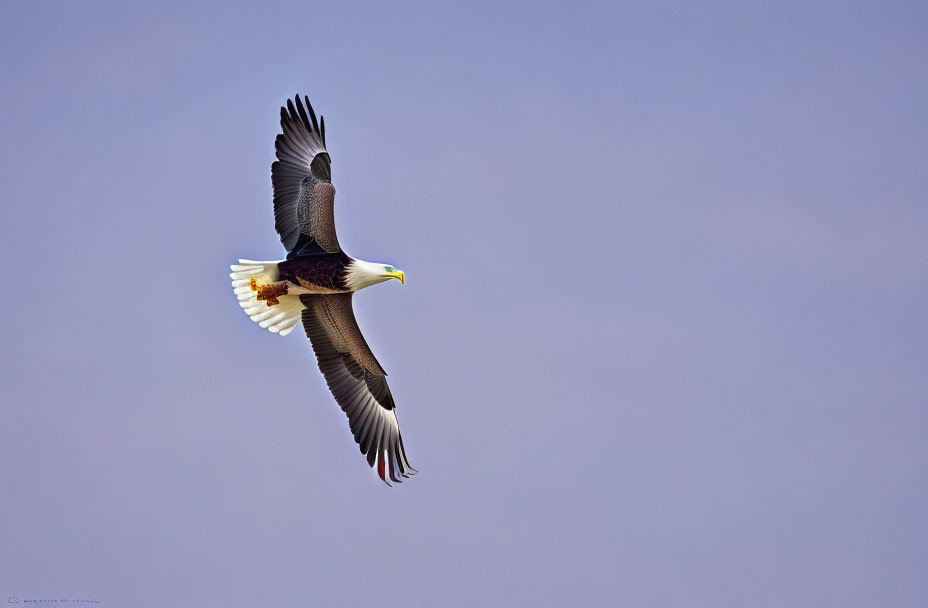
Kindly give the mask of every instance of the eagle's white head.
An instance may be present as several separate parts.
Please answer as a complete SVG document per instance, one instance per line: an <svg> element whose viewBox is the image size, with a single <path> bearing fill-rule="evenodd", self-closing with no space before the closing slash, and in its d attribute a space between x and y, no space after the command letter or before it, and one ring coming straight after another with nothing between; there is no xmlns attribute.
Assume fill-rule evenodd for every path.
<svg viewBox="0 0 928 608"><path fill-rule="evenodd" d="M404 272L388 264L366 262L366 261L355 259L348 264L347 269L346 282L349 288L354 291L394 278L399 280L405 285L405 276Z"/></svg>

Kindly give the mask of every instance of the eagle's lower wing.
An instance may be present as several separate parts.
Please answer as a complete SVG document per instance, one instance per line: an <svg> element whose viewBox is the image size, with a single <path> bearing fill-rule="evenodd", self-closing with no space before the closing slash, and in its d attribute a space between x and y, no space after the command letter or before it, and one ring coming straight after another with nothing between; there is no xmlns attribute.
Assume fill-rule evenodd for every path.
<svg viewBox="0 0 928 608"><path fill-rule="evenodd" d="M286 107L281 108L281 132L275 140L277 159L271 166L274 201L275 226L287 251L295 254L301 250L305 253L338 252L339 248L334 225L334 188L331 184L331 160L326 149L324 120L318 122L307 96L305 108L299 96L294 101L288 100Z"/></svg>
<svg viewBox="0 0 928 608"><path fill-rule="evenodd" d="M374 356L360 331L353 313L351 292L345 294L301 295L300 299L305 307L302 313L303 326L310 340L320 368L333 395L349 419L350 430L371 467L377 466L379 477L385 481L388 473L391 480L399 482L397 473L404 478L416 472L408 463L394 408L394 402L386 380L386 374Z"/></svg>

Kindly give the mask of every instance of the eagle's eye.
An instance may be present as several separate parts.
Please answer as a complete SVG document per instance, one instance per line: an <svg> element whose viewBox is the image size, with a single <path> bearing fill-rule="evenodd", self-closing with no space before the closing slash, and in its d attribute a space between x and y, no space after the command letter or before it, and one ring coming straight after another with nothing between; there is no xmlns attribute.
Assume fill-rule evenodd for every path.
<svg viewBox="0 0 928 608"><path fill-rule="evenodd" d="M390 266L386 266L384 267L386 272L391 273L396 272L396 270L394 267Z"/></svg>

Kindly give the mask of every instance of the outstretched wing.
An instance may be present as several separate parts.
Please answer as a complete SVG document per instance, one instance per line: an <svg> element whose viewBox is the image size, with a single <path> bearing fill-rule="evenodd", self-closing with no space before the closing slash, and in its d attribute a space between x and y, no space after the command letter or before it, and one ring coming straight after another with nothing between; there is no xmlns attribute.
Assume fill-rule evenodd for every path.
<svg viewBox="0 0 928 608"><path fill-rule="evenodd" d="M275 146L278 160L273 163L271 169L274 200L275 226L286 249L293 254L300 252L308 253L337 252L339 248L334 225L334 188L331 184L331 160L325 146L325 131L324 118L318 122L308 97L304 97L306 106L297 95L294 101L288 100L286 107L281 108L281 133L276 137Z"/></svg>
<svg viewBox="0 0 928 608"><path fill-rule="evenodd" d="M375 358L359 329L353 313L351 292L346 294L301 295L300 299L305 307L302 313L302 322L318 361L319 366L334 397L348 417L350 429L371 467L376 465L380 478L385 481L388 473L391 480L398 482L397 473L404 478L416 472L408 463L395 412L394 402L386 380L386 373Z"/></svg>

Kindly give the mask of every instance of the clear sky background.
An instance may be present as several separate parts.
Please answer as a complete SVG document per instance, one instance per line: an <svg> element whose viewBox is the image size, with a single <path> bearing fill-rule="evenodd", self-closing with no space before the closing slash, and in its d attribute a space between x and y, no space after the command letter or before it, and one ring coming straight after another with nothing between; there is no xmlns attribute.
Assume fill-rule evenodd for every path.
<svg viewBox="0 0 928 608"><path fill-rule="evenodd" d="M921 607L928 604L928 388L928 36L928 12L921 2L726 2L632 5L612 3L302 3L278 4L4 2L0 10L1 248L4 292L0 442L0 598L90 598L110 607L295 606L390 606ZM340 240L350 255L397 265L409 279L367 289L355 298L359 323L390 377L409 456L420 475L389 489L365 465L299 331L283 339L254 326L238 308L226 273L237 257L275 259L283 254L273 226L269 172L282 101L305 92L326 119Z"/></svg>

